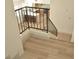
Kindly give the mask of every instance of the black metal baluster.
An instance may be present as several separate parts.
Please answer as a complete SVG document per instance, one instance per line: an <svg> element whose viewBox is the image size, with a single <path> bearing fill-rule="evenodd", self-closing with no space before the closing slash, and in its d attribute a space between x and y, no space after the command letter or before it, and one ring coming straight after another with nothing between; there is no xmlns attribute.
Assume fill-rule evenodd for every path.
<svg viewBox="0 0 79 59"><path fill-rule="evenodd" d="M24 31L23 22L22 12L22 8L20 11L21 22L22 28L22 33Z"/></svg>
<svg viewBox="0 0 79 59"><path fill-rule="evenodd" d="M39 14L40 26L40 30L41 28L41 10L39 8L39 12L40 16Z"/></svg>
<svg viewBox="0 0 79 59"><path fill-rule="evenodd" d="M23 32L25 30L24 21L22 20L24 20L23 16L23 12L21 8L21 12L22 22Z"/></svg>
<svg viewBox="0 0 79 59"><path fill-rule="evenodd" d="M19 17L21 29L22 30L20 34L23 32L22 24L21 21L21 17L20 10L18 10Z"/></svg>
<svg viewBox="0 0 79 59"><path fill-rule="evenodd" d="M39 21L37 13L38 15L39 13L38 12L38 8L36 8L36 13L35 11L36 15L36 23L35 21L36 25L37 29L38 27L38 19Z"/></svg>
<svg viewBox="0 0 79 59"><path fill-rule="evenodd" d="M26 6L25 10L26 8L25 12L26 10L25 14L26 12L26 21L28 25L27 24L28 28L30 28L29 24L30 26L29 19L29 14L28 16L29 12L28 14L29 10Z"/></svg>
<svg viewBox="0 0 79 59"><path fill-rule="evenodd" d="M15 13L16 17L19 30L19 34L20 32L20 28L19 21L17 13L17 10Z"/></svg>
<svg viewBox="0 0 79 59"><path fill-rule="evenodd" d="M46 21L47 24L47 34L48 32L48 10L46 10L46 14L47 20L46 18L47 22Z"/></svg>
<svg viewBox="0 0 79 59"><path fill-rule="evenodd" d="M32 27L31 19L32 21L31 17L32 19L31 14L31 8L29 8L29 12L28 17L29 15L29 21L31 26L29 27Z"/></svg>
<svg viewBox="0 0 79 59"><path fill-rule="evenodd" d="M26 16L25 18L26 14L25 16L25 10L23 10L24 22L24 27L26 31L26 24L27 26L26 21Z"/></svg>
<svg viewBox="0 0 79 59"><path fill-rule="evenodd" d="M33 15L32 8L30 8L31 10L31 17L30 15L31 19L31 25L33 29Z"/></svg>
<svg viewBox="0 0 79 59"><path fill-rule="evenodd" d="M45 30L44 23L44 8L43 11L43 30Z"/></svg>
<svg viewBox="0 0 79 59"><path fill-rule="evenodd" d="M29 29L29 22L28 11L27 7L25 8L26 10L25 9L26 17L27 26Z"/></svg>
<svg viewBox="0 0 79 59"><path fill-rule="evenodd" d="M24 29L25 31L26 29L26 23L25 19L26 21L25 16L25 10L23 9L22 11L23 17Z"/></svg>
<svg viewBox="0 0 79 59"><path fill-rule="evenodd" d="M35 29L35 19L34 8L32 8L33 16L33 23Z"/></svg>
<svg viewBox="0 0 79 59"><path fill-rule="evenodd" d="M33 16L33 8L31 8L31 19L32 29L33 27L33 19L34 21Z"/></svg>

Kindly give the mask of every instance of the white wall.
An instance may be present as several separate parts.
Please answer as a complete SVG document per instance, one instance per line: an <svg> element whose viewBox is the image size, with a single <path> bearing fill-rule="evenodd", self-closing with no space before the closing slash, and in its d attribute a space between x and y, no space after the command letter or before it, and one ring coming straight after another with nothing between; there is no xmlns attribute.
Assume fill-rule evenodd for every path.
<svg viewBox="0 0 79 59"><path fill-rule="evenodd" d="M17 9L25 6L24 2L26 1L22 0L13 0L14 7L15 11Z"/></svg>
<svg viewBox="0 0 79 59"><path fill-rule="evenodd" d="M5 13L6 17L5 16L6 20L5 21L6 25L5 23L6 29L5 28L6 31L5 36L6 34L5 39L6 37L5 42L5 55L6 57L9 56L12 58L17 54L21 55L23 52L21 39L20 41L19 36L17 24L17 21L14 14L13 3L13 1L11 0L5 0L6 4L5 5L6 9L5 7L6 15Z"/></svg>
<svg viewBox="0 0 79 59"><path fill-rule="evenodd" d="M74 21L74 0L51 0L50 7L50 17L53 22L57 28L59 32L72 33L73 29Z"/></svg>
<svg viewBox="0 0 79 59"><path fill-rule="evenodd" d="M14 5L17 6L15 5L20 5L25 2L23 1L25 0L13 0Z"/></svg>
<svg viewBox="0 0 79 59"><path fill-rule="evenodd" d="M50 0L37 0L37 3L49 4L50 4Z"/></svg>
<svg viewBox="0 0 79 59"><path fill-rule="evenodd" d="M46 4L50 4L50 0L36 0L38 1L32 0L25 0L26 5L31 6L32 6L32 3L41 3Z"/></svg>
<svg viewBox="0 0 79 59"><path fill-rule="evenodd" d="M50 4L50 0L36 0L38 1L32 0L13 0L14 4L14 8L16 9L26 6L32 6L32 3L41 3L46 4Z"/></svg>

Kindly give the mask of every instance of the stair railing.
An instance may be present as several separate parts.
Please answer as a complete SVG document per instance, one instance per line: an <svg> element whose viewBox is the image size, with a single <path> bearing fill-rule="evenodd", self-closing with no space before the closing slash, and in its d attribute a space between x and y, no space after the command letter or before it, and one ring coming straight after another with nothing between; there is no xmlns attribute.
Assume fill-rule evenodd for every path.
<svg viewBox="0 0 79 59"><path fill-rule="evenodd" d="M47 8L31 7L26 6L21 8L20 8L16 10L15 9L15 13L17 20L18 26L20 34L21 34L26 30L31 28L40 30L53 33L54 34L57 36L57 30L55 26L49 18L49 9ZM55 30L53 31L50 30L50 29L50 25L51 23L53 27L51 28ZM54 33L54 31L55 31L55 32Z"/></svg>

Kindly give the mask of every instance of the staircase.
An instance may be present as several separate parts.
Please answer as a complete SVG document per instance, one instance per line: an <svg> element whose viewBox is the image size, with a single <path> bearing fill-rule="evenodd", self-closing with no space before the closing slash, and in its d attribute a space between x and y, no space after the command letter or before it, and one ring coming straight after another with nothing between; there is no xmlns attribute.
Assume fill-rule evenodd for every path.
<svg viewBox="0 0 79 59"><path fill-rule="evenodd" d="M61 40L54 38L55 39L51 38L45 38L45 39L32 36L30 38L23 43L24 53L19 59L72 59L74 58L73 47L73 43L69 42L65 40L66 41L62 40ZM22 34L25 30L30 29L28 30L33 29L40 30L44 32L49 33L49 32L56 36L58 35L57 31L58 31L57 29L49 17L49 9L45 8L30 7L25 6L25 7L20 8L16 10L15 9L15 13L17 20L18 27L19 29L19 33Z"/></svg>

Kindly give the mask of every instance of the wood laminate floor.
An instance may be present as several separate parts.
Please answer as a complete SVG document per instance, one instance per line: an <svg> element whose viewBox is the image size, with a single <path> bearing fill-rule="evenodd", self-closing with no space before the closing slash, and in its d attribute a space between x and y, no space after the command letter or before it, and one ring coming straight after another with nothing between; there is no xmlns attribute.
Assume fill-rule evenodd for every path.
<svg viewBox="0 0 79 59"><path fill-rule="evenodd" d="M21 59L74 59L74 54L73 47L74 49L73 44L74 43L66 42L62 41L53 39L42 39L31 37L30 39L25 42L23 47L24 47L25 52L24 53L21 57Z"/></svg>

